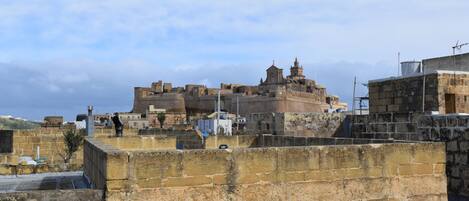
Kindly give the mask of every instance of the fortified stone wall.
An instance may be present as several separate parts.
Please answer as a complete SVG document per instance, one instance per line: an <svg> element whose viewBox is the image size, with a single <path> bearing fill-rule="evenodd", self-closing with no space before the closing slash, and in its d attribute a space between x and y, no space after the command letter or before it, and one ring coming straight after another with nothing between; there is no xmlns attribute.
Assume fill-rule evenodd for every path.
<svg viewBox="0 0 469 201"><path fill-rule="evenodd" d="M221 150L217 149L195 150L123 151L93 139L88 139L85 145L85 173L97 188L106 190L106 200L147 200L156 198L164 200L364 200L446 200L445 153L444 143L402 143L358 145L243 148Z"/></svg>
<svg viewBox="0 0 469 201"><path fill-rule="evenodd" d="M137 87L135 89L134 104L132 112L137 113L145 113L149 105L153 105L157 108L164 108L167 112L184 113L186 112L185 107L185 102L183 94L173 93L168 93L156 95L148 95L143 92L147 88L141 88Z"/></svg>
<svg viewBox="0 0 469 201"><path fill-rule="evenodd" d="M300 136L325 137L344 136L343 123L346 116L342 113L317 113L301 112L297 113L291 112L285 113L258 113L249 115L247 119L248 124L247 125L248 130L253 133L270 133L278 135Z"/></svg>

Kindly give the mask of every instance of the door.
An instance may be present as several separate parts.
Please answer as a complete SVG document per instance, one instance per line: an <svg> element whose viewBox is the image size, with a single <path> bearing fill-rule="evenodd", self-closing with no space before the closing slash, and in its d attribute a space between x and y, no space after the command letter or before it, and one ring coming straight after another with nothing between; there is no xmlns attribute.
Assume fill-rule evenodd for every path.
<svg viewBox="0 0 469 201"><path fill-rule="evenodd" d="M456 113L456 106L455 101L456 103L455 94L445 94L445 113L448 114L452 113Z"/></svg>

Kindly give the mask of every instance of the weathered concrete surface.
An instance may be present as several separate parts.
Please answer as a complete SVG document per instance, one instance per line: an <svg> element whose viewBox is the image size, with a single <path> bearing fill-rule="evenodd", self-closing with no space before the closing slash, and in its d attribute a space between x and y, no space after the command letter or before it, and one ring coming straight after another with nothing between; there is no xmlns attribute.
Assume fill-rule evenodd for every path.
<svg viewBox="0 0 469 201"><path fill-rule="evenodd" d="M28 191L20 192L0 193L0 201L99 201L103 200L103 194L102 190L88 189L83 189L81 190L48 190Z"/></svg>
<svg viewBox="0 0 469 201"><path fill-rule="evenodd" d="M85 173L97 188L106 190L107 200L149 200L157 198L159 200L447 200L445 168L445 148L443 143L412 143L324 146L273 147L265 148L241 148L222 150L211 149L205 150L167 150L145 151L124 151L89 138L85 145Z"/></svg>
<svg viewBox="0 0 469 201"><path fill-rule="evenodd" d="M60 173L51 173L15 176L0 176L0 201L49 201L54 200L59 201L63 200L72 201L97 201L102 200L103 190L89 189L89 185L83 176L83 172L62 172Z"/></svg>
<svg viewBox="0 0 469 201"><path fill-rule="evenodd" d="M53 190L80 189L84 189L89 188L89 185L83 176L83 172L70 172L50 173L36 174L16 176L13 175L9 176L0 176L0 192L30 191L33 190Z"/></svg>

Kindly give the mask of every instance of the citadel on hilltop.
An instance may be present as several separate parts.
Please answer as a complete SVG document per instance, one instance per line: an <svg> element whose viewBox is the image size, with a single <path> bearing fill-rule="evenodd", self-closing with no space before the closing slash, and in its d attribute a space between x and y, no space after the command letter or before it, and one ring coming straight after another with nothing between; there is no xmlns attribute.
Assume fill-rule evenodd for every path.
<svg viewBox="0 0 469 201"><path fill-rule="evenodd" d="M301 66L296 58L293 65L290 68L290 75L284 78L283 70L273 64L267 70L267 76L265 80L261 79L260 84L256 86L252 86L236 84L226 84L222 83L220 89L214 88L208 88L203 85L188 84L184 87L173 87L171 83L164 83L161 81L152 83L151 87L135 87L134 91L135 95L133 109L133 113L145 113L152 104L154 108L164 109L170 113L178 113L190 115L213 113L216 103L218 90L220 90L221 96L221 109L226 112L235 113L239 107L239 115L248 115L254 113L283 112L317 112L321 113L326 112L347 110L347 104L339 102L339 98L328 94L323 86L317 84L314 80L308 79L303 75L303 66Z"/></svg>

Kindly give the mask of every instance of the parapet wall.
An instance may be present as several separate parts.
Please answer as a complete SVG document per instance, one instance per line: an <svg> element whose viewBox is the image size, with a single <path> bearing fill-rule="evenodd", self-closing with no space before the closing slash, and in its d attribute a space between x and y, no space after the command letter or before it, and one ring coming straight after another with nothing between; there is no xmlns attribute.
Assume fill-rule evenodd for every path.
<svg viewBox="0 0 469 201"><path fill-rule="evenodd" d="M161 200L446 200L445 148L443 143L403 143L325 146L299 146L277 147L219 149L136 151L125 151L103 143L95 139L87 139L85 145L85 173L97 188L106 189L106 200L148 200L157 198Z"/></svg>
<svg viewBox="0 0 469 201"><path fill-rule="evenodd" d="M367 116L362 116L356 117L356 122L354 125L354 137L373 139L387 139L391 138L395 139L408 140L437 141L446 142L447 165L448 191L449 195L462 196L469 200L469 179L467 176L469 172L469 162L468 158L469 152L469 115L439 115L403 114L390 113L388 114L378 114Z"/></svg>
<svg viewBox="0 0 469 201"><path fill-rule="evenodd" d="M0 153L0 175L23 174L63 171L64 169L62 164L64 163L63 157L65 154L65 145L63 133L67 130L63 128L36 128L38 129L5 131L9 133L3 134L5 132L0 130L0 135L10 135L12 133L11 141L7 144L2 144L7 141L1 141L2 146L9 147L8 152ZM46 159L46 164L38 166L17 166L19 161L19 157L24 156L29 156L35 159L37 155L37 147L39 147L40 157ZM81 147L74 155L70 161L70 165L66 168L69 170L78 170L82 168L83 164L83 150ZM114 129L95 129L95 137L105 137L114 136ZM136 136L139 131L132 129L125 129L124 134L126 136Z"/></svg>
<svg viewBox="0 0 469 201"><path fill-rule="evenodd" d="M263 134L270 133L278 135L297 136L322 137L331 137L344 136L343 123L346 116L342 113L329 113L307 112L288 112L284 113L255 113L248 116L247 123L248 121L247 127L250 132L254 133Z"/></svg>

